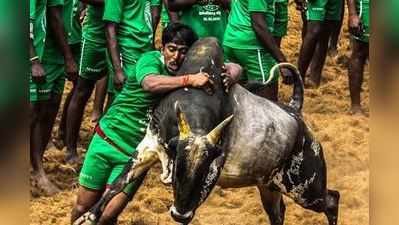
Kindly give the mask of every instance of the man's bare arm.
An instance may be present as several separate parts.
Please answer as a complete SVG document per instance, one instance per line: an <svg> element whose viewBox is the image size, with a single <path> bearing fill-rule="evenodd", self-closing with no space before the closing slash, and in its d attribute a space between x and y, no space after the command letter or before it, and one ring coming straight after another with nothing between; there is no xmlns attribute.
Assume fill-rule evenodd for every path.
<svg viewBox="0 0 399 225"><path fill-rule="evenodd" d="M272 35L269 31L266 22L265 17L265 13L255 12L251 14L251 22L257 38L260 42L271 54L276 61L281 62L286 62L286 58L277 45Z"/></svg>
<svg viewBox="0 0 399 225"><path fill-rule="evenodd" d="M33 41L30 37L29 42L29 52L31 64L31 73L32 81L36 83L44 83L45 81L45 72L40 62L39 58L36 54L33 44Z"/></svg>
<svg viewBox="0 0 399 225"><path fill-rule="evenodd" d="M201 72L196 74L189 74L182 76L170 76L151 74L145 77L141 84L144 90L149 92L156 93L164 93L182 87L190 86L193 87L202 87L210 82L208 73Z"/></svg>
<svg viewBox="0 0 399 225"><path fill-rule="evenodd" d="M107 45L108 51L110 55L112 64L115 74L114 79L113 81L116 89L120 90L123 86L124 83L126 79L126 77L123 72L120 58L120 54L118 45L117 36L117 24L112 22L106 22L105 28L106 30Z"/></svg>
<svg viewBox="0 0 399 225"><path fill-rule="evenodd" d="M179 22L179 17L177 13L178 12L174 12L170 10L169 11L168 0L162 0L163 4L163 7L165 7L169 17L170 22L176 23L174 22Z"/></svg>
<svg viewBox="0 0 399 225"><path fill-rule="evenodd" d="M160 6L152 6L151 9L152 20L153 38L153 45L155 49L155 42L157 26L158 26L160 20L160 16L162 8L162 4L158 5Z"/></svg>
<svg viewBox="0 0 399 225"><path fill-rule="evenodd" d="M362 33L360 26L361 23L360 18L356 9L356 7L355 0L347 0L348 12L349 16L348 17L348 24L349 32L354 35L356 36L361 35L361 31Z"/></svg>
<svg viewBox="0 0 399 225"><path fill-rule="evenodd" d="M83 3L95 6L104 6L104 0L78 0L81 1Z"/></svg>
<svg viewBox="0 0 399 225"><path fill-rule="evenodd" d="M65 65L65 70L68 80L76 80L78 75L77 65L75 61L71 50L68 44L66 36L62 14L63 6L48 7L48 16L52 19L47 20L50 28L59 47L64 57Z"/></svg>

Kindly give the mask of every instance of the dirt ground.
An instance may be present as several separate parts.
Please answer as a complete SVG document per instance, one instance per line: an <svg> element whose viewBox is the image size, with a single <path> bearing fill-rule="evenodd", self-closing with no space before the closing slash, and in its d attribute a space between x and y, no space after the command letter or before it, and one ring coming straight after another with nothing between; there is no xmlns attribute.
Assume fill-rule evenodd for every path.
<svg viewBox="0 0 399 225"><path fill-rule="evenodd" d="M334 60L328 57L324 70L322 84L319 89L306 89L305 94L304 116L307 122L323 145L328 168L328 188L339 190L341 194L339 225L360 225L369 224L369 153L368 149L369 125L369 118L364 116L352 116L348 114L349 106L349 96L346 67L350 51L345 19L344 31L341 37L338 58ZM61 193L51 197L43 197L32 183L31 190L30 213L30 225L45 225L49 224L68 225L71 208L75 200L78 173L63 165L64 152L51 147L46 151L45 162L46 171L54 182L62 189ZM217 187L203 205L198 210L192 225L241 225L270 224L263 210L258 192L254 187L235 189L221 189ZM171 218L168 210L173 201L171 187L165 186L159 181L160 167L156 165L147 177L144 184L120 217L119 224L126 225L162 225L175 224ZM283 40L283 50L291 62L296 64L301 40L300 34L301 24L299 13L290 6L290 19L288 36ZM284 198L287 206L285 224L292 225L328 224L324 215L305 210L294 204L290 199ZM89 141L93 126L90 121L90 115L92 106L90 102L81 133L82 151ZM363 97L363 105L369 114L369 91L368 86L369 70L366 69ZM289 88L282 88L281 99L286 100L291 93Z"/></svg>

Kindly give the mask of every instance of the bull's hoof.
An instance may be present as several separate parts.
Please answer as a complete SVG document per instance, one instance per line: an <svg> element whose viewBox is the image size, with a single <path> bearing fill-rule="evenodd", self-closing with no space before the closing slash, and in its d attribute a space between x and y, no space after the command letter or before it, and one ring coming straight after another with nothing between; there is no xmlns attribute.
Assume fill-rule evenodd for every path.
<svg viewBox="0 0 399 225"><path fill-rule="evenodd" d="M72 225L95 225L97 223L96 216L90 212L87 212L84 214L72 223L74 224Z"/></svg>

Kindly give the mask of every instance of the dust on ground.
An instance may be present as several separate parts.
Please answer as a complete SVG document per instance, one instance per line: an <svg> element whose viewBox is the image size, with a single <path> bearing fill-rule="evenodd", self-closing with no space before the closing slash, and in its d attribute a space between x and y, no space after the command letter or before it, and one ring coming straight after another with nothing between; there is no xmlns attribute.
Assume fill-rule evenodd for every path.
<svg viewBox="0 0 399 225"><path fill-rule="evenodd" d="M369 118L362 116L352 116L348 114L349 106L349 94L346 68L349 54L349 39L346 27L346 20L344 20L344 30L341 38L338 58L334 61L328 57L323 74L322 86L318 89L306 89L305 96L304 115L307 123L321 142L323 146L328 168L328 188L340 190L341 195L339 218L339 225L360 225L369 223L369 154L368 150L369 124ZM50 146L45 155L45 168L52 181L62 189L61 193L51 197L43 197L37 189L32 185L31 190L30 213L30 225L45 225L50 224L65 225L69 224L70 212L76 196L78 174L70 168L63 166L64 153ZM217 187L206 201L198 210L194 219L191 224L196 225L242 225L269 224L267 217L263 209L257 189L253 187L237 189L221 189ZM160 167L157 166L151 170L142 186L133 200L120 216L119 225L162 225L175 224L171 218L168 210L172 203L173 199L171 187L162 185L159 179ZM291 4L290 9L289 35L283 40L282 48L290 61L296 64L301 40L301 23L299 14ZM295 204L290 199L284 198L287 206L285 224L290 225L328 224L324 215L305 210ZM90 122L90 115L92 106L90 102L80 135L82 142L81 150L85 149L90 139L93 126ZM363 105L369 114L369 94L368 84L369 70L366 68L363 90ZM287 100L291 93L289 88L282 87L281 99Z"/></svg>

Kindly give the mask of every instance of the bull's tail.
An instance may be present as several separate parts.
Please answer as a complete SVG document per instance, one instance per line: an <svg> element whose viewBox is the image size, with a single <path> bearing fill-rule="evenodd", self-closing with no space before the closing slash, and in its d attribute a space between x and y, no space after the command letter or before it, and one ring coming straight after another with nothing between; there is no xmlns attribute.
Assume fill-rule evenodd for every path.
<svg viewBox="0 0 399 225"><path fill-rule="evenodd" d="M296 112L301 113L302 107L303 107L304 95L304 87L302 79L298 70L293 64L289 63L278 63L271 68L270 73L269 80L270 80L274 77L276 69L285 68L287 68L294 72L293 83L293 94L290 101L289 106L295 110Z"/></svg>

